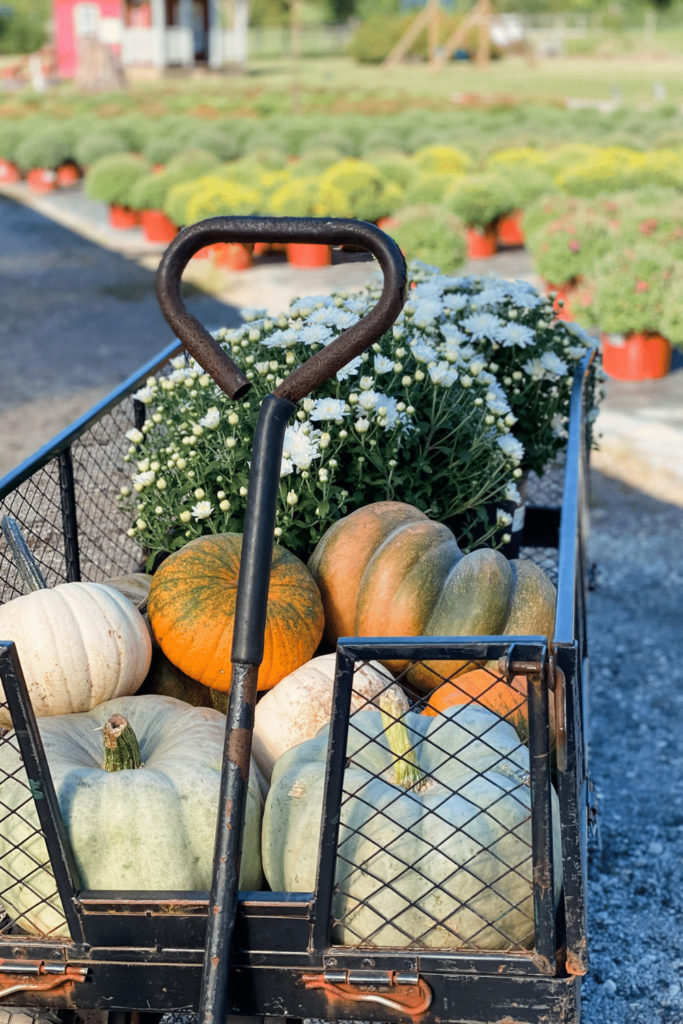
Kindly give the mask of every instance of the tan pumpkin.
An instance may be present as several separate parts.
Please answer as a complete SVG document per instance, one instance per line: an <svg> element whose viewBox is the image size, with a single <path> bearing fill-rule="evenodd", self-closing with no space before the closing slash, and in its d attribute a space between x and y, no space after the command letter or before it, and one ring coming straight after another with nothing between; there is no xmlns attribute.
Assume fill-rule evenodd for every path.
<svg viewBox="0 0 683 1024"><path fill-rule="evenodd" d="M154 636L171 663L192 678L216 690L230 690L231 652L242 538L241 534L225 533L198 537L168 557L156 571L152 579L148 602L148 615ZM310 659L316 651L323 633L323 610L318 588L304 564L286 549L275 544L272 558L263 659L258 676L258 690L268 689L289 673Z"/></svg>
<svg viewBox="0 0 683 1024"><path fill-rule="evenodd" d="M314 736L320 728L330 722L336 663L336 654L325 654L312 659L282 679L268 692L261 697L256 706L252 751L255 762L269 783L275 762L286 750ZM351 706L351 712L376 703L378 697L389 688L398 699L403 698L404 710L408 707L407 701L391 675L377 662L359 664L354 673Z"/></svg>
<svg viewBox="0 0 683 1024"><path fill-rule="evenodd" d="M553 632L555 589L540 568L526 561L510 562L498 551L482 547L464 555L448 527L431 520L411 506L398 503L379 503L361 508L338 522L320 541L308 564L321 590L331 641L340 635L369 636L449 636L453 637L545 634ZM410 667L407 680L420 691L429 692L444 680L474 667L469 661L430 661ZM408 662L392 661L384 663L396 674L408 668Z"/></svg>
<svg viewBox="0 0 683 1024"><path fill-rule="evenodd" d="M0 639L15 642L36 716L45 716L87 711L107 700L136 693L147 673L151 657L151 641L143 618L132 602L112 587L99 583L71 582L23 595L0 607ZM0 726L7 727L11 724L8 712L1 712Z"/></svg>

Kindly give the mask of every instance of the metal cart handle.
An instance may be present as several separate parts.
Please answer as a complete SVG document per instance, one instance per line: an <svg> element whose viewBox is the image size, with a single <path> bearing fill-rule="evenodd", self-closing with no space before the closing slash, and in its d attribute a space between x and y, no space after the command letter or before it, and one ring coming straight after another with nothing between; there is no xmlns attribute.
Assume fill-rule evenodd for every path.
<svg viewBox="0 0 683 1024"><path fill-rule="evenodd" d="M222 1024L230 1012L231 1003L229 989L232 939L238 904L238 889L258 673L263 655L266 614L278 490L285 430L296 403L376 341L393 324L405 301L406 265L395 242L373 225L366 222L340 219L225 217L207 220L182 230L162 257L157 276L157 295L164 316L191 354L232 399L244 395L250 386L244 374L196 319L188 314L180 296L180 277L188 261L201 247L218 242L315 242L334 245L349 244L370 251L377 258L385 278L380 300L368 314L297 368L262 403L254 435L233 631L231 687L228 707L217 827L198 1018L200 1024Z"/></svg>
<svg viewBox="0 0 683 1024"><path fill-rule="evenodd" d="M374 225L367 222L348 219L241 217L225 216L205 220L183 229L165 251L158 269L156 287L160 308L168 323L190 353L230 398L241 398L251 386L245 375L198 320L188 313L181 296L180 285L182 274L192 256L205 246L222 242L309 242L332 245L352 245L371 252L377 259L384 277L383 291L377 305L359 321L293 371L273 392L275 396L296 402L317 388L385 332L396 319L405 301L406 278L405 262L395 242Z"/></svg>

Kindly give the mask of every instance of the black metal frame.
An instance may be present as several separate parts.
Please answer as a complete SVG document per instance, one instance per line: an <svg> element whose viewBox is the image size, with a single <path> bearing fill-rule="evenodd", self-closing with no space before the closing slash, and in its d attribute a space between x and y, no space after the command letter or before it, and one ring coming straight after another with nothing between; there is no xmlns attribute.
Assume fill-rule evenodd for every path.
<svg viewBox="0 0 683 1024"><path fill-rule="evenodd" d="M578 1022L580 977L587 970L584 896L587 786L584 733L587 668L585 614L586 468L584 384L590 360L586 359L574 380L559 536L557 619L553 644L529 637L346 639L340 642L317 886L314 894L242 893L226 911L235 930L229 996L221 1014L386 1020L385 1003L355 1003L305 986L310 971L340 973L374 989L388 972L417 972L433 990L432 1005L419 1016L426 1021L492 1021L508 1015L516 1020ZM508 953L364 950L330 946L329 937L339 799L354 661L397 655L482 661L498 658L507 666L530 664L541 668L529 676L528 701L530 736L536 939L533 951ZM0 934L0 958L32 976L36 962L89 968L87 979L44 993L29 990L12 996L13 1004L124 1010L156 1010L196 1008L199 1002L211 896L205 893L110 893L81 891L14 645L0 643L0 671L29 777L72 940L35 939L25 935ZM59 461L67 580L79 578L77 512L70 463L70 445L180 349L173 345L0 483L0 500L56 457ZM557 785L561 811L564 888L560 915L553 910L550 808L549 700L554 700L558 716ZM558 509L546 509L528 517L523 544L546 546L557 531ZM253 657L248 636L236 671L247 671ZM211 955L224 959L225 947L221 938ZM274 403L292 407L288 397ZM246 711L238 706L237 722Z"/></svg>

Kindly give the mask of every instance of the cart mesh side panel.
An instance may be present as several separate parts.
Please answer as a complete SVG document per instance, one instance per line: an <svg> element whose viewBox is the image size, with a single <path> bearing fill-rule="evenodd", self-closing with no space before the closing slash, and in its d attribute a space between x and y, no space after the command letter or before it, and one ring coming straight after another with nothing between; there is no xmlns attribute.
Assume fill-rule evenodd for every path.
<svg viewBox="0 0 683 1024"><path fill-rule="evenodd" d="M505 678L495 669L470 664L431 660L391 664L397 678L376 664L356 663L354 680L383 671L388 681L385 690L371 699L353 698L347 739L332 915L332 944L351 947L461 950L520 951L534 947L533 861L526 677ZM405 754L397 761L388 743L402 745ZM411 767L413 756L419 768L415 774ZM409 777L399 784L401 769Z"/></svg>
<svg viewBox="0 0 683 1024"><path fill-rule="evenodd" d="M134 423L134 403L129 397L96 420L57 455L36 471L0 501L0 516L10 514L19 524L30 549L50 587L69 580L79 579L102 582L113 576L134 571L144 559L139 546L126 535L130 522L116 501L121 485L130 485L130 468L122 461L131 443L124 436ZM26 588L6 546L4 537L0 536L0 600L5 601L25 593Z"/></svg>
<svg viewBox="0 0 683 1024"><path fill-rule="evenodd" d="M34 799L14 731L2 730L0 734L0 907L4 909L0 926L1 932L22 933L40 933L46 937L65 933L66 925L58 889L44 837L38 821ZM6 725L10 722L7 702L0 700L0 721Z"/></svg>

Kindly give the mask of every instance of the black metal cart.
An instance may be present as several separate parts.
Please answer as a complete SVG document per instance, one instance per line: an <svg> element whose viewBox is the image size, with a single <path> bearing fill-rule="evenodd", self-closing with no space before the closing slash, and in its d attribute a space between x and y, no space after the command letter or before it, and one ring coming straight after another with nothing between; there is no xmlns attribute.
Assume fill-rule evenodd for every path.
<svg viewBox="0 0 683 1024"><path fill-rule="evenodd" d="M34 802L49 858L13 882L31 886L32 871L48 871L62 905L70 938L34 937L7 918L0 933L0 1005L50 1008L63 1013L152 1014L199 1009L204 1023L228 1017L444 1021L475 1024L493 1021L574 1024L580 1020L580 982L587 969L584 893L588 794L584 725L587 678L586 603L587 464L584 393L590 358L585 359L573 382L568 443L562 469L537 483L526 515L522 554L541 563L557 582L558 600L553 642L543 637L457 637L347 638L339 641L337 679L329 738L315 891L307 892L236 892L245 756L227 746L220 805L234 808L218 830L212 892L107 892L82 890L14 645L0 642L0 673L15 732L0 735L0 744L15 744L23 758L26 804ZM521 821L503 830L528 846L526 859L513 863L496 853L494 842L478 851L501 862L496 878L461 864L477 882L477 893L508 900L500 919L527 919L516 932L499 925L500 942L471 925L459 946L435 944L436 911L422 933L406 932L392 943L355 932L339 873L345 805L354 797L344 782L353 673L370 660L401 660L408 667L427 663L438 677L440 663L455 660L496 666L491 678L503 685L524 676L528 739L509 753L529 769L516 787L528 790ZM243 629L236 629L232 693L225 732L252 727L281 448L286 422L297 401L387 330L401 309L406 268L395 244L375 227L360 222L219 218L185 230L168 250L160 267L159 294L164 312L186 347L232 397L241 393L246 380L181 303L179 276L194 252L213 241L315 240L369 250L385 273L382 299L369 315L293 374L264 404L255 442L240 584ZM176 343L0 483L0 512L18 520L49 585L76 580L100 580L138 568L142 553L129 537L114 499L125 478L126 428L141 424L145 409L131 395L182 349ZM6 601L22 593L23 584L9 554L0 547L0 596ZM423 871L430 896L454 898L446 883ZM513 900L498 881L517 875L525 897ZM23 812L3 805L0 777L0 835L9 815ZM472 894L461 899L464 910L475 912ZM406 687L418 711L425 700ZM551 749L551 710L555 720L555 746ZM395 896L397 882L383 880Z"/></svg>

